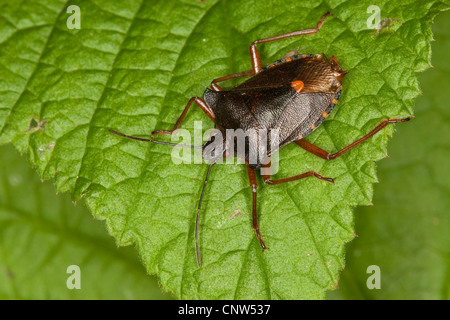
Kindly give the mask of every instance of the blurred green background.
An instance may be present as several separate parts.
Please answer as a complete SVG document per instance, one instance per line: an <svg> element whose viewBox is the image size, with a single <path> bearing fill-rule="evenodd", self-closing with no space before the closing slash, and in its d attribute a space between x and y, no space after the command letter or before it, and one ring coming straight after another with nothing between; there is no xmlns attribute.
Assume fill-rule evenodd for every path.
<svg viewBox="0 0 450 320"><path fill-rule="evenodd" d="M113 238L108 235L103 222L93 220L92 215L83 203L73 204L69 194L55 195L55 187L49 182L41 183L36 172L30 168L30 164L9 145L0 147L0 234L0 299L166 299L171 297L162 295L155 279L147 275L145 269L139 260L137 253L132 247L116 247ZM67 273L67 268L72 265L79 265L81 289L68 290L66 282L72 273Z"/></svg>
<svg viewBox="0 0 450 320"><path fill-rule="evenodd" d="M378 176L380 183L375 186L373 202L374 206L356 208L355 233L360 236L347 245L346 256L346 266L339 282L339 290L329 293L327 298L356 299L450 299L450 183L450 104L450 67L448 63L448 54L450 50L450 12L446 11L438 15L433 26L434 37L436 41L432 43L432 63L435 69L429 69L418 76L423 93L416 101L415 119L408 123L396 125L396 133L388 145L388 153L390 157L378 162ZM368 289L366 283L368 276L367 267L371 265L377 265L380 269L381 289Z"/></svg>
<svg viewBox="0 0 450 320"><path fill-rule="evenodd" d="M327 294L329 299L448 299L450 295L450 178L450 145L448 141L450 134L450 110L448 106L450 69L447 59L450 48L450 11L437 16L433 29L437 41L433 43L432 64L436 67L419 75L423 95L416 100L415 120L397 125L395 134L388 147L390 157L378 163L379 184L375 186L374 206L355 208L356 219L355 230L358 237L347 245L346 266L339 282L339 289ZM0 269L0 299L167 299L172 297L161 294L155 278L147 275L133 247L117 248L112 237L108 236L102 221L92 221L92 216L82 203L73 205L68 194L57 195L51 182L42 183L24 157L20 157L11 146L2 146L0 150ZM79 265L81 272L81 289L69 290L66 285L69 265ZM367 289L367 268L370 264L379 266L381 273L381 289Z"/></svg>

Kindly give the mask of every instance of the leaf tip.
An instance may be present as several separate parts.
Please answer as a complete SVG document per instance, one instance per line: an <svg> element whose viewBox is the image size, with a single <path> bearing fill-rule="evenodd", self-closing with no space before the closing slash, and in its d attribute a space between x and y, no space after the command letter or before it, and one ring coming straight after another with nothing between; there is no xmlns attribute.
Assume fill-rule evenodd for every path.
<svg viewBox="0 0 450 320"><path fill-rule="evenodd" d="M340 289L339 288L338 281L337 280L333 282L331 286L332 290Z"/></svg>

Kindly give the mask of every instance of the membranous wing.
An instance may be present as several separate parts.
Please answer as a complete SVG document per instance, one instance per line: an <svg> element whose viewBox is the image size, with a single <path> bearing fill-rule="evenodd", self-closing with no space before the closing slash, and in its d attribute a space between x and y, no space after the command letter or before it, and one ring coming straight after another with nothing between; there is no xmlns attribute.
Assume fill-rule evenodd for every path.
<svg viewBox="0 0 450 320"><path fill-rule="evenodd" d="M287 101L291 101L297 94L290 86L284 86L276 88L262 88L234 91L235 90L217 92L207 89L204 95L205 100L212 109L215 115L216 127L227 129L241 129L246 131L251 129L258 130L264 129L269 130L275 126L280 116L283 114Z"/></svg>
<svg viewBox="0 0 450 320"><path fill-rule="evenodd" d="M331 102L335 95L334 93L307 93L303 94L297 94L289 100L279 117L274 128L278 130L279 133L278 138L279 148L283 147L291 142L304 138L314 130L319 125L320 119L324 119L323 113L326 108ZM278 148L275 148L271 151L273 152Z"/></svg>

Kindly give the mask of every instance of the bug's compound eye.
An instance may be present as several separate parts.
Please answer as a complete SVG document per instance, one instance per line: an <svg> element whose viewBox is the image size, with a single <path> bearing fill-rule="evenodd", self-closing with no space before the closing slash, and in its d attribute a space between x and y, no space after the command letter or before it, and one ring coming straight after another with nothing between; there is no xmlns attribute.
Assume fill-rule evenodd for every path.
<svg viewBox="0 0 450 320"><path fill-rule="evenodd" d="M212 130L209 135L210 135L210 138L215 136L219 133L217 131L213 130Z"/></svg>
<svg viewBox="0 0 450 320"><path fill-rule="evenodd" d="M203 159L207 161L210 160L214 160L224 156L225 149L222 136L220 132L217 133L213 134L212 134L210 139L203 145L202 150L202 155Z"/></svg>
<svg viewBox="0 0 450 320"><path fill-rule="evenodd" d="M230 157L230 146L228 142L225 142L224 148L223 157L227 158Z"/></svg>

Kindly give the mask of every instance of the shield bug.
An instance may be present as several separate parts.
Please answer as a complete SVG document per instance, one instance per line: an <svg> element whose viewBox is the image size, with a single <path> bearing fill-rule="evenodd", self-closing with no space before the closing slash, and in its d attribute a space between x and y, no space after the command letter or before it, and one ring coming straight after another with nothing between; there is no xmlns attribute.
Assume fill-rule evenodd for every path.
<svg viewBox="0 0 450 320"><path fill-rule="evenodd" d="M397 119L385 119L367 134L335 153L330 153L303 139L316 129L327 117L338 102L342 89L343 79L347 72L340 67L336 57L326 58L324 54L296 54L287 56L262 68L257 48L258 44L296 36L313 34L317 33L330 13L325 13L314 28L297 31L255 41L249 47L252 69L242 72L214 79L204 94L204 98L192 97L171 130L159 130L153 131L150 139L131 136L112 130L110 132L130 139L176 146L180 145L154 140L155 135L170 135L179 128L192 104L197 104L215 124L215 128L222 133L222 138L215 134L202 146L181 145L181 147L201 148L203 159L211 161L206 176L198 205L195 231L197 262L200 267L201 261L198 240L199 215L207 181L213 165L231 149L235 151L236 146L231 147L226 137L226 130L254 130L266 132L266 142L270 140L269 133L276 130L278 141L274 148L272 143L269 148L258 139L245 139L245 152L242 157L246 164L249 181L252 192L252 227L263 250L267 248L260 231L257 216L257 186L255 170L260 169L264 182L270 185L274 185L310 177L334 183L334 179L313 171L308 171L291 177L272 179L269 168L271 154L276 150L292 142L309 152L325 160L331 160L336 158L365 141L389 124L407 121L411 118ZM223 90L217 83L237 77L251 77L230 90ZM250 150L262 151L263 156L251 161ZM222 148L212 156L209 148L213 142Z"/></svg>

